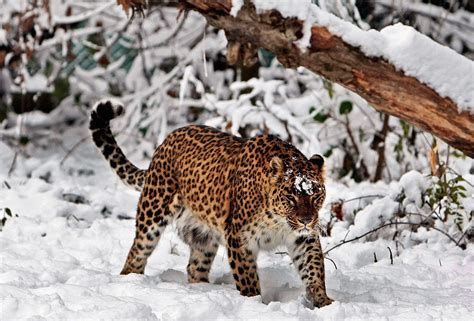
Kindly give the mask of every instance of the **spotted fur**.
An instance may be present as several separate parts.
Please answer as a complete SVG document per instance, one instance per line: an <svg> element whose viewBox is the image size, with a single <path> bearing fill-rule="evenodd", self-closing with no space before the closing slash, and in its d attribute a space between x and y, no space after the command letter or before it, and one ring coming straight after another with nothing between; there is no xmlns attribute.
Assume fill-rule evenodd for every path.
<svg viewBox="0 0 474 321"><path fill-rule="evenodd" d="M173 131L156 150L148 170L140 170L128 161L112 136L108 121L124 112L120 104L107 100L98 103L92 112L90 126L94 141L121 179L127 184L142 190L137 210L135 238L121 274L143 273L148 258L156 246L166 226L175 220L181 238L191 247L191 253L187 269L189 282L208 282L209 271L220 243L226 246L230 265L237 289L245 296L260 295L260 289L256 261L259 249L271 249L280 244L285 244L305 286L307 298L318 307L332 303L326 294L323 258L318 231L318 212L325 198L323 159L319 154L308 159L292 145L271 135L258 136L245 140L205 126L188 126Z"/></svg>

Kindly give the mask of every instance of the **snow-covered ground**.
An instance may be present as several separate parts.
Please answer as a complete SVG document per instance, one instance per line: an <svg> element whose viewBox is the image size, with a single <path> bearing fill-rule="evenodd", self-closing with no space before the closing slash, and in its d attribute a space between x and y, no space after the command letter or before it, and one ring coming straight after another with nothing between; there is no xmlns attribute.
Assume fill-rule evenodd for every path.
<svg viewBox="0 0 474 321"><path fill-rule="evenodd" d="M434 241L399 250L397 257L394 242L384 240L348 243L330 252L329 256L336 265L326 260L328 294L336 300L332 305L319 309L309 309L302 298L303 288L288 256L278 251L259 255L259 271L263 296L251 298L242 297L234 287L224 249L220 249L213 265L210 284L187 284L185 274L189 250L178 238L172 227L168 229L148 263L145 275L119 275L134 234L133 214L139 194L121 184L88 139L60 166L65 151L50 146L27 160L19 156L13 174L7 176L14 153L0 141L0 208L9 208L15 216L8 217L0 235L0 320L97 320L139 319L144 320L376 320L386 319L409 320L472 320L474 316L474 249L471 244L463 251L441 236ZM353 194L354 190L339 184L328 183L328 202ZM83 126L63 135L63 145L70 147L82 137L88 136L87 129ZM335 240L323 237L323 247L334 245ZM389 260L389 246L394 253L393 265ZM383 191L383 184L366 187ZM373 193L359 186L358 193Z"/></svg>

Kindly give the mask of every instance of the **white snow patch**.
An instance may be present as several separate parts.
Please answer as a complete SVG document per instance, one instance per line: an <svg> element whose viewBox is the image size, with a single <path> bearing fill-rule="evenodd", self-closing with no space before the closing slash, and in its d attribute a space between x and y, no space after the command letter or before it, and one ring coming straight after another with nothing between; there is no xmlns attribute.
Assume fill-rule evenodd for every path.
<svg viewBox="0 0 474 321"><path fill-rule="evenodd" d="M423 196L424 190L425 192L429 185L429 180L427 175L424 175L419 172L415 171L410 171L402 176L399 182L400 186L404 193L406 197L403 205L407 205L410 201L411 202L415 203L418 207L422 207Z"/></svg>
<svg viewBox="0 0 474 321"><path fill-rule="evenodd" d="M299 175L295 177L295 179L294 186L296 190L300 192L304 192L307 195L313 195L314 191L313 190L313 183L309 179L304 176Z"/></svg>
<svg viewBox="0 0 474 321"><path fill-rule="evenodd" d="M25 73L25 79L23 84L22 85L26 91L27 92L49 92L53 90L49 87L49 82L47 78L47 77L42 74L38 73L32 76L31 76L27 73ZM22 88L16 86L12 88L13 92L22 90Z"/></svg>
<svg viewBox="0 0 474 321"><path fill-rule="evenodd" d="M311 35L311 27L315 20L315 18L311 11L312 5L311 0L301 0L297 1L287 0L252 0L256 8L258 14L271 10L276 10L280 12L284 18L295 17L304 22L303 29L303 35L301 38L294 42L303 52L308 48Z"/></svg>
<svg viewBox="0 0 474 321"><path fill-rule="evenodd" d="M236 17L238 12L239 12L244 3L244 1L242 0L232 0L232 7L230 13L232 16Z"/></svg>
<svg viewBox="0 0 474 321"><path fill-rule="evenodd" d="M280 12L283 17L295 17L301 20L305 20L308 16L312 5L311 0L256 0L252 0L256 8L258 14L271 10L276 10Z"/></svg>
<svg viewBox="0 0 474 321"><path fill-rule="evenodd" d="M104 104L108 102L110 102L115 110L115 111L119 108L124 108L124 106L122 102L118 99L114 97L106 97L108 98L103 98L96 102L93 107L93 111L94 109L95 111L100 104Z"/></svg>
<svg viewBox="0 0 474 321"><path fill-rule="evenodd" d="M4 29L0 29L0 45L7 45L7 40L6 31Z"/></svg>

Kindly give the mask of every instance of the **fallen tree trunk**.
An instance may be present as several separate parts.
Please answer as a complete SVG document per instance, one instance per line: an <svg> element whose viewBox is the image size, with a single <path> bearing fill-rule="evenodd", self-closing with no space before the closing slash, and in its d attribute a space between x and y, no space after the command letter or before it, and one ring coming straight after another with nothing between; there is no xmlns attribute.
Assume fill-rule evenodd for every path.
<svg viewBox="0 0 474 321"><path fill-rule="evenodd" d="M450 145L462 151L470 157L474 157L474 116L467 111L460 112L457 105L449 98L442 97L436 92L415 78L407 76L383 59L367 57L361 50L346 43L340 38L332 34L324 27L312 25L310 47L303 53L293 42L302 35L302 22L292 18L284 18L276 11L258 15L253 7L245 4L236 17L230 15L232 0L213 1L209 0L181 0L181 4L187 9L195 10L202 14L211 25L224 30L229 41L229 50L228 59L233 60L239 59L250 60L258 47L264 48L275 54L284 67L294 68L302 66L355 92L365 99L376 109L404 120L435 135Z"/></svg>

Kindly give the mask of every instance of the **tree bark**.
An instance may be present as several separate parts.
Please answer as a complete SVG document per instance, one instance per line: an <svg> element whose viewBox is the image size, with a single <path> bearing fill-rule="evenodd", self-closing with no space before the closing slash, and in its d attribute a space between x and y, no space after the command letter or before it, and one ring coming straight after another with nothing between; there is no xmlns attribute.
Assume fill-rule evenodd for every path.
<svg viewBox="0 0 474 321"><path fill-rule="evenodd" d="M357 93L376 109L404 120L435 135L447 143L463 152L469 157L474 158L474 116L468 112L458 112L458 106L450 99L442 96L415 78L407 76L383 59L367 57L361 50L346 43L340 38L332 34L324 27L313 25L310 47L303 53L293 42L302 36L302 22L294 18L284 18L275 10L258 15L252 5L245 4L236 17L230 15L232 0L179 0L185 9L199 11L211 25L224 30L229 41L229 58L249 60L256 47L264 48L275 54L280 62L286 67L291 68L302 66Z"/></svg>

